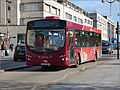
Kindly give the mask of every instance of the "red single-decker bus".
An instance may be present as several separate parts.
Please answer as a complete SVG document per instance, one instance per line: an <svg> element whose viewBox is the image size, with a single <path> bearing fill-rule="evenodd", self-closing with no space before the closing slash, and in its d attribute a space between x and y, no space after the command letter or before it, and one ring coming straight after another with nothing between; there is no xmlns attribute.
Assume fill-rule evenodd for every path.
<svg viewBox="0 0 120 90"><path fill-rule="evenodd" d="M79 64L85 62L93 60L95 61L102 56L101 35L101 30L99 30L95 28L86 26L72 22L66 20L62 20L57 17L53 16L49 16L51 17L47 17L44 19L31 21L27 23L26 38L26 61L27 65L31 65L50 66L69 66L73 65L77 67Z"/></svg>

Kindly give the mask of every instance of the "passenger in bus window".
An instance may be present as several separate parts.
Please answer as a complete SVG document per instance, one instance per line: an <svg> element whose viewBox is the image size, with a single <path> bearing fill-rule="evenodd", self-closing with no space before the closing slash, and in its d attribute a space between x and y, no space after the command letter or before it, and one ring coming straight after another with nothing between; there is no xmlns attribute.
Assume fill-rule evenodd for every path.
<svg viewBox="0 0 120 90"><path fill-rule="evenodd" d="M75 38L75 47L79 47L79 46L77 38Z"/></svg>
<svg viewBox="0 0 120 90"><path fill-rule="evenodd" d="M36 47L37 51L41 52L44 51L44 43L45 45L44 36L43 35L39 35L38 38L35 43L36 43Z"/></svg>

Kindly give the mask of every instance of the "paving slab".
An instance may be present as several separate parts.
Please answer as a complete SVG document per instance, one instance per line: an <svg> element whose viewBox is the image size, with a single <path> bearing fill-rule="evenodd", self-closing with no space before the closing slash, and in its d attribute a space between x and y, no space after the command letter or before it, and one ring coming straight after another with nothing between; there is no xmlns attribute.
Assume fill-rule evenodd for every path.
<svg viewBox="0 0 120 90"><path fill-rule="evenodd" d="M8 56L0 56L0 72L8 71L13 70L24 68L29 67L31 66L27 65L26 66L26 62L21 60L17 61L14 61L13 58L13 52L10 52L10 55ZM1 52L0 54L1 55Z"/></svg>

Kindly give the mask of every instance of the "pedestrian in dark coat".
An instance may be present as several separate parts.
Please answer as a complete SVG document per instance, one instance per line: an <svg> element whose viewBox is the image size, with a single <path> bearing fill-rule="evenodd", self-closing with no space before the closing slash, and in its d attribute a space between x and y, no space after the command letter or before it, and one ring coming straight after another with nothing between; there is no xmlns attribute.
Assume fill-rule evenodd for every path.
<svg viewBox="0 0 120 90"><path fill-rule="evenodd" d="M2 41L1 48L1 56L4 56L5 54L4 55L5 51L5 43L6 42Z"/></svg>

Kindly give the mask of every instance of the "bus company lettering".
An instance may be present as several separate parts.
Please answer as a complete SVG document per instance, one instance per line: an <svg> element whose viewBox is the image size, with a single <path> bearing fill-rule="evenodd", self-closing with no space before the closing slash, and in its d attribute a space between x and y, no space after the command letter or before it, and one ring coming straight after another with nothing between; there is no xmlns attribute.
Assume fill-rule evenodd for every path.
<svg viewBox="0 0 120 90"><path fill-rule="evenodd" d="M90 31L94 31L93 27L92 29L91 27Z"/></svg>
<svg viewBox="0 0 120 90"><path fill-rule="evenodd" d="M52 58L52 56L38 56L39 59L48 59Z"/></svg>
<svg viewBox="0 0 120 90"><path fill-rule="evenodd" d="M84 57L84 61L87 61L87 54L85 52Z"/></svg>
<svg viewBox="0 0 120 90"><path fill-rule="evenodd" d="M86 52L82 52L83 56L83 60L86 61L87 61L87 56Z"/></svg>

